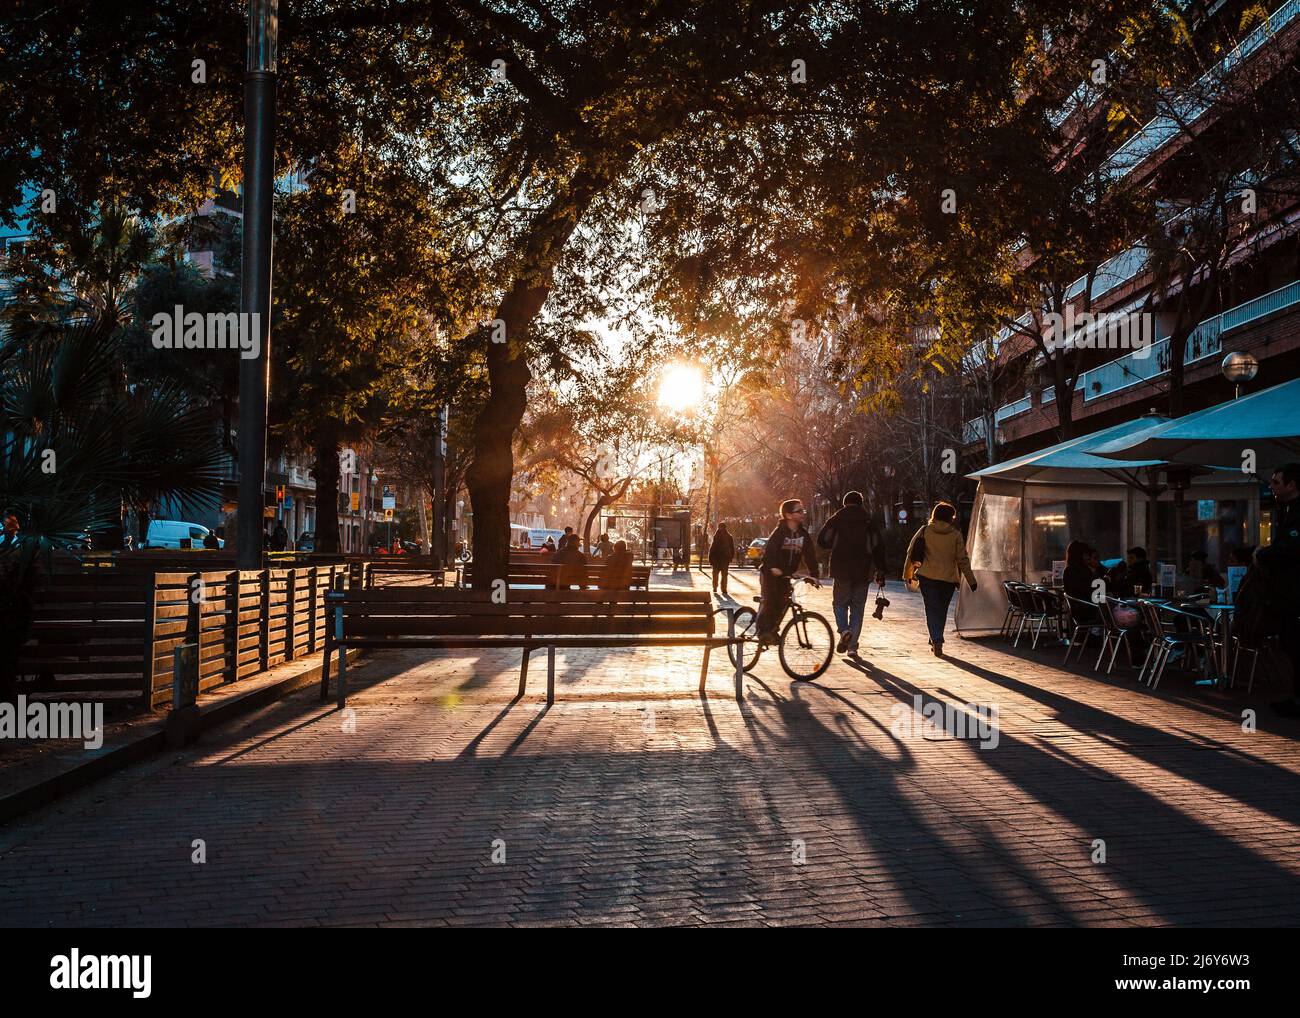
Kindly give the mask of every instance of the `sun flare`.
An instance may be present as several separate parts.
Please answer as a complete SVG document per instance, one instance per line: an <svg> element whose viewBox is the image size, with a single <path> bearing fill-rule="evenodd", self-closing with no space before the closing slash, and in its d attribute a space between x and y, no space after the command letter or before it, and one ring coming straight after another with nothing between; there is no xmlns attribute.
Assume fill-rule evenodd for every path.
<svg viewBox="0 0 1300 1018"><path fill-rule="evenodd" d="M704 397L704 378L699 368L692 364L671 364L665 369L660 382L658 401L660 406L673 412L680 413L692 411L700 405Z"/></svg>

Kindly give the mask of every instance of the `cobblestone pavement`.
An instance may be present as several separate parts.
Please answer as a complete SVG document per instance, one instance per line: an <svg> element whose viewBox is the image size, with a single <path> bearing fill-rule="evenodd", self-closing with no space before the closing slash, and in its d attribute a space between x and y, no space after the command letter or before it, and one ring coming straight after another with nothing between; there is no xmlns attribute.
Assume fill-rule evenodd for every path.
<svg viewBox="0 0 1300 1018"><path fill-rule="evenodd" d="M766 654L736 703L724 654L715 654L708 699L697 697L698 650L578 651L560 654L557 705L544 708L544 658L531 671L529 696L516 702L517 653L377 653L355 671L350 713L341 715L305 691L191 746L130 770L0 831L0 921L3 925L490 924L1244 925L1300 922L1300 783L1297 779L1297 724L1271 718L1260 697L1205 693L1174 677L1157 694L1137 687L1130 674L1107 679L1061 669L1059 650L1012 656L1000 643L949 639L946 660L928 654L918 599L894 586L885 622L867 621L860 664L841 659L815 684L792 683ZM996 730L953 738L912 723L914 702L997 708ZM753 573L733 574L733 595L752 597ZM1259 731L1243 728L1242 709L1259 709ZM807 599L830 615L827 591Z"/></svg>

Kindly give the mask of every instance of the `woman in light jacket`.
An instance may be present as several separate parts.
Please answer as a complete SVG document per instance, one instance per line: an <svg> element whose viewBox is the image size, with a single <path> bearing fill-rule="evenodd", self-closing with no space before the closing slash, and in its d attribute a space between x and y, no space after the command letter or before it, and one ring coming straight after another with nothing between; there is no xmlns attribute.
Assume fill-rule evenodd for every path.
<svg viewBox="0 0 1300 1018"><path fill-rule="evenodd" d="M956 513L955 507L944 501L934 506L929 522L914 535L905 558L904 580L911 584L917 581L923 599L932 650L935 656L942 656L944 636L949 608L963 574L972 592L977 590L977 582L971 569L963 537L954 524Z"/></svg>

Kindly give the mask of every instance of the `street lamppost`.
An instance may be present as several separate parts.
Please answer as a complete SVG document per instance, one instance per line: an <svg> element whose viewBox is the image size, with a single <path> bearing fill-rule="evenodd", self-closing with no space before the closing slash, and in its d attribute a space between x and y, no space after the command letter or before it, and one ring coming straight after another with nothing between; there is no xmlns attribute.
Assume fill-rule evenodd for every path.
<svg viewBox="0 0 1300 1018"><path fill-rule="evenodd" d="M242 186L242 269L240 309L258 335L258 356L239 361L239 498L236 525L238 568L247 569L261 568L265 468L271 297L272 213L276 95L276 55L278 24L278 0L248 0L248 44L244 91L245 147Z"/></svg>
<svg viewBox="0 0 1300 1018"><path fill-rule="evenodd" d="M1239 398L1242 384L1251 381L1257 376L1259 368L1258 360L1251 353L1236 351L1226 355L1221 364L1221 370L1225 378L1234 385L1234 399Z"/></svg>

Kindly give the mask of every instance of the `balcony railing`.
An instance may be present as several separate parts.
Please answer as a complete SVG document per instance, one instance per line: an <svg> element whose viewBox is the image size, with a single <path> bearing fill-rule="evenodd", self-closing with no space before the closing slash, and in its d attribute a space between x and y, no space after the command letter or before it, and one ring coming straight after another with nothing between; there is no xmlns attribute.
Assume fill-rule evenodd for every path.
<svg viewBox="0 0 1300 1018"><path fill-rule="evenodd" d="M1300 12L1300 0L1287 0L1215 67L1202 76L1191 95L1173 100L1175 110L1173 115L1160 115L1152 119L1115 151L1107 162L1107 168L1118 177L1126 175L1193 123L1209 108L1226 75L1290 23Z"/></svg>
<svg viewBox="0 0 1300 1018"><path fill-rule="evenodd" d="M1224 312L1219 316L1222 331L1228 331L1284 309L1300 302L1300 279L1278 289Z"/></svg>
<svg viewBox="0 0 1300 1018"><path fill-rule="evenodd" d="M987 433L985 418L982 416L964 423L962 434L963 444L969 445L984 441Z"/></svg>
<svg viewBox="0 0 1300 1018"><path fill-rule="evenodd" d="M995 425L1000 425L1004 420L1032 409L1033 403L1032 396L1028 394L1020 399L999 407L994 414Z"/></svg>

